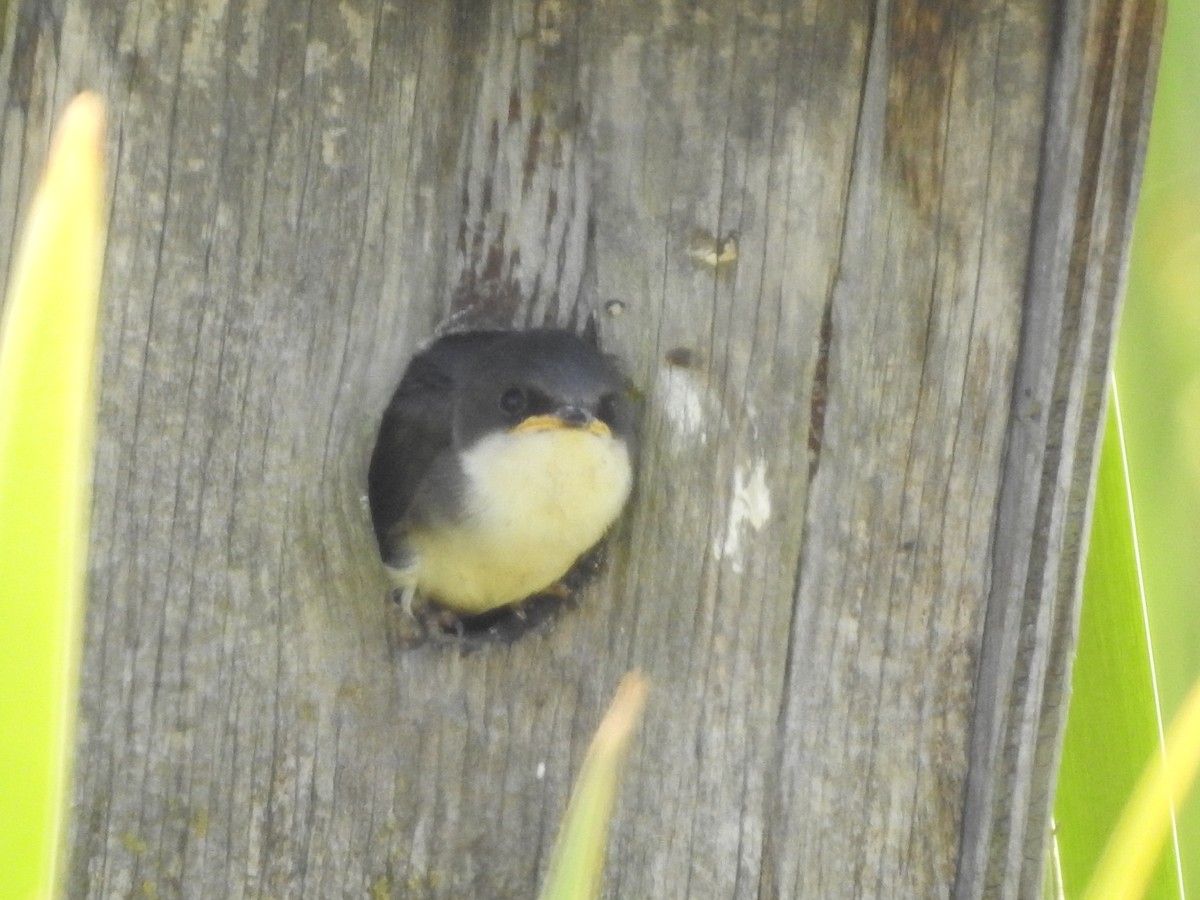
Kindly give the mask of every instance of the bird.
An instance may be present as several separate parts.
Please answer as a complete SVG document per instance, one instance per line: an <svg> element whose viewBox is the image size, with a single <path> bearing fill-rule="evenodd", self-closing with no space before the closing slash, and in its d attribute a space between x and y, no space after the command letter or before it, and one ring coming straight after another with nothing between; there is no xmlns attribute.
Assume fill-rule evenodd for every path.
<svg viewBox="0 0 1200 900"><path fill-rule="evenodd" d="M409 612L416 596L462 619L483 616L554 588L580 557L599 543L620 514L632 491L635 449L634 416L628 384L616 360L568 330L546 328L521 331L469 331L443 335L411 359L383 415L368 473L368 499L382 559Z"/></svg>

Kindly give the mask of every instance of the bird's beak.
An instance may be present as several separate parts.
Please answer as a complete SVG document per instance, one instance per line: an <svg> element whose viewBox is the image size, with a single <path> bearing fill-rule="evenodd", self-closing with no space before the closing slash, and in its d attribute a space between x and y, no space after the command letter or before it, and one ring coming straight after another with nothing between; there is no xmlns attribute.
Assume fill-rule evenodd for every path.
<svg viewBox="0 0 1200 900"><path fill-rule="evenodd" d="M523 420L511 429L511 433L530 433L562 429L567 430L582 430L598 436L612 436L609 426L586 410L577 407L569 406L561 408L552 414L531 416Z"/></svg>

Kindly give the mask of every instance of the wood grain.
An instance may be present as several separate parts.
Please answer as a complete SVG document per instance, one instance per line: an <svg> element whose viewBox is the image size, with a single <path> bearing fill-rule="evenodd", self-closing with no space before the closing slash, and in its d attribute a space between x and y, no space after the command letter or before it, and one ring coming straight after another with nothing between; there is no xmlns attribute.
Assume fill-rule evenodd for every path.
<svg viewBox="0 0 1200 900"><path fill-rule="evenodd" d="M639 666L653 683L646 720L633 741L609 858L608 897L1018 897L1036 893L1061 728L1100 416L1164 10L1157 0L819 3L519 0L131 3L15 0L0 69L0 221L17 223L55 115L73 91L90 86L109 98L112 172L89 606L72 846L70 896L527 897L535 893L584 748L622 673ZM580 324L592 313L644 396L639 482L630 511L612 536L605 574L549 632L465 655L443 648L402 649L365 508L365 473L378 418L408 355L441 324ZM704 234L737 257L709 266L688 250Z"/></svg>

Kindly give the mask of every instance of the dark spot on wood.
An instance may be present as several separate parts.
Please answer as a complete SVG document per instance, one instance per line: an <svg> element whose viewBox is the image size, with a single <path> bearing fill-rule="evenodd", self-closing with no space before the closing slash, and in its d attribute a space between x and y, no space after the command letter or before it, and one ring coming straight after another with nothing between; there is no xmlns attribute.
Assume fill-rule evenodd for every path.
<svg viewBox="0 0 1200 900"><path fill-rule="evenodd" d="M118 61L131 92L135 86L140 86L148 73L143 55L137 49L133 49L119 55Z"/></svg>
<svg viewBox="0 0 1200 900"><path fill-rule="evenodd" d="M588 313L584 322L583 327L580 333L583 340L592 347L599 348L600 342L599 328L596 316L594 311ZM572 310L573 320L571 325L575 326L574 316L578 308Z"/></svg>
<svg viewBox="0 0 1200 900"><path fill-rule="evenodd" d="M34 100L37 64L48 55L56 58L61 40L61 23L49 4L37 3L17 4L17 14L13 36L14 44L8 80L10 87L8 95L10 103L27 115Z"/></svg>
<svg viewBox="0 0 1200 900"><path fill-rule="evenodd" d="M477 42L487 30L487 7L478 0L453 0L451 7L452 36L459 40Z"/></svg>
<svg viewBox="0 0 1200 900"><path fill-rule="evenodd" d="M538 39L541 44L552 47L557 46L561 40L564 13L563 0L543 0L538 4L537 13Z"/></svg>
<svg viewBox="0 0 1200 900"><path fill-rule="evenodd" d="M513 279L500 279L488 280L478 279L468 271L464 273L452 297L451 312L459 316L458 323L461 327L470 329L511 328L522 302L519 284Z"/></svg>
<svg viewBox="0 0 1200 900"><path fill-rule="evenodd" d="M699 363L699 357L697 353L690 348L684 347L675 347L665 353L665 359L668 364L682 368L691 368L696 367Z"/></svg>
<svg viewBox="0 0 1200 900"><path fill-rule="evenodd" d="M917 208L929 214L936 208L942 175L944 134L948 112L956 34L959 30L960 5L951 0L903 0L891 9L887 112L885 132L885 156L894 163L896 172Z"/></svg>
<svg viewBox="0 0 1200 900"><path fill-rule="evenodd" d="M545 223L548 227L553 220L557 212L558 202L557 190L551 189L548 196L546 215Z"/></svg>
<svg viewBox="0 0 1200 900"><path fill-rule="evenodd" d="M481 280L490 281L499 279L503 271L504 250L502 242L497 241L488 246L487 257L481 275Z"/></svg>
<svg viewBox="0 0 1200 900"><path fill-rule="evenodd" d="M522 108L520 96L515 88L510 92L508 116L509 125L521 119Z"/></svg>
<svg viewBox="0 0 1200 900"><path fill-rule="evenodd" d="M523 174L522 191L523 195L527 193L530 187L539 162L544 124L543 116L539 114L534 118L527 141L525 157L523 163Z"/></svg>
<svg viewBox="0 0 1200 900"><path fill-rule="evenodd" d="M828 360L832 335L831 297L826 303L822 318L817 359L814 369L813 382L810 405L810 421L808 439L809 463L809 481L815 476L819 463L823 440L823 435L828 393Z"/></svg>
<svg viewBox="0 0 1200 900"><path fill-rule="evenodd" d="M477 85L476 61L487 38L489 19L486 8L477 0L452 0L442 7L442 14L447 16L448 40L446 46L448 60L447 70L450 76L448 88L448 107L462 114L472 107ZM446 153L448 161L452 157Z"/></svg>
<svg viewBox="0 0 1200 900"><path fill-rule="evenodd" d="M484 176L482 184L482 191L480 211L481 215L485 215L492 209L492 201L493 183L492 176L489 174Z"/></svg>
<svg viewBox="0 0 1200 900"><path fill-rule="evenodd" d="M477 264L481 258L483 253L483 246L484 234L482 228L477 228L469 231L471 238L469 253L469 258L472 265Z"/></svg>
<svg viewBox="0 0 1200 900"><path fill-rule="evenodd" d="M464 181L460 197L461 211L461 218L459 227L457 247L458 251L465 256L468 251L468 235L470 230L468 226L467 218L470 207L470 193L469 188L465 180Z"/></svg>

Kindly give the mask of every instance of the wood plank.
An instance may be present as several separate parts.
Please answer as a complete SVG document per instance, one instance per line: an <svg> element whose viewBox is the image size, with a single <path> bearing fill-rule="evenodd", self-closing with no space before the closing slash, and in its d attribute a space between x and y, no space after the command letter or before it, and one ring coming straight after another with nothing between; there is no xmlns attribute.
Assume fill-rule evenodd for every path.
<svg viewBox="0 0 1200 900"><path fill-rule="evenodd" d="M32 0L15 0L0 70L0 221L18 221L55 112L82 86L110 99L112 175L91 566L70 895L499 897L533 895L586 743L622 672L640 666L653 685L613 827L609 897L1029 896L1037 884L1062 716L1106 369L1121 288L1164 5L1154 0L821 3L514 0L403 3L198 0L190 4L65 0L59 17ZM442 323L579 325L591 314L643 393L639 482L600 579L548 632L472 653L403 646L365 508L365 472L378 420L408 355ZM704 238L735 257L715 267L696 257Z"/></svg>

